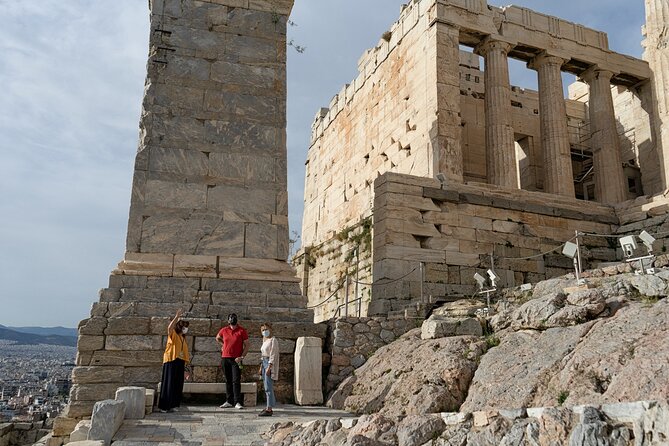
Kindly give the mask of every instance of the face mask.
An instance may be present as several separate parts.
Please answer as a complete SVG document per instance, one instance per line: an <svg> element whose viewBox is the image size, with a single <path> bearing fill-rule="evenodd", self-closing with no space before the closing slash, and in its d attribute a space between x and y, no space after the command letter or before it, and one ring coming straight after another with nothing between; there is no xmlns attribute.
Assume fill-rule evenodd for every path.
<svg viewBox="0 0 669 446"><path fill-rule="evenodd" d="M188 328L186 327L182 329L182 334L184 334L184 335L188 333Z"/></svg>
<svg viewBox="0 0 669 446"><path fill-rule="evenodd" d="M230 316L228 319L229 324L232 325L237 325L237 321L238 321L236 316Z"/></svg>
<svg viewBox="0 0 669 446"><path fill-rule="evenodd" d="M270 335L270 331L268 330L264 330L261 332L264 337L269 337Z"/></svg>

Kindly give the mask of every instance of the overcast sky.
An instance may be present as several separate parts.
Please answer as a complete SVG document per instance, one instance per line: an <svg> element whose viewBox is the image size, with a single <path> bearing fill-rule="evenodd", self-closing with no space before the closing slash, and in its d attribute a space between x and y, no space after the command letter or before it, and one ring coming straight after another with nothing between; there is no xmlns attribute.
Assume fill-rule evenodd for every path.
<svg viewBox="0 0 669 446"><path fill-rule="evenodd" d="M134 156L137 148L138 126L148 46L148 13L147 0L0 0L0 255L0 324L12 326L39 325L76 327L78 321L87 317L91 303L97 300L97 290L106 286L110 271L123 258ZM308 49L301 55L290 49L288 63L288 133L290 216L291 231L300 231L304 163L309 142L311 121L319 107L326 106L343 85L356 77L356 62L365 49L374 45L397 17L403 0L296 0L289 37ZM640 28L644 19L643 0L517 0L517 4L608 32L611 49L641 57ZM536 74L517 62L512 64L512 83L536 89Z"/></svg>

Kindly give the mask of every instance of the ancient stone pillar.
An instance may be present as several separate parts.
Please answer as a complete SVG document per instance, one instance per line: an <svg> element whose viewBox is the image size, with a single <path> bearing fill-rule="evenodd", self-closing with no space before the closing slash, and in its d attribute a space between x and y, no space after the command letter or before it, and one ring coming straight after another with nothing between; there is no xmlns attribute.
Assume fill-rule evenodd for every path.
<svg viewBox="0 0 669 446"><path fill-rule="evenodd" d="M626 200L626 184L621 160L620 145L617 129L610 83L613 73L598 68L593 66L582 74L581 78L590 85L589 100L589 111L591 138L591 148L593 152L593 162L595 181L595 197L597 201L608 204L616 204Z"/></svg>
<svg viewBox="0 0 669 446"><path fill-rule="evenodd" d="M485 115L486 123L487 175L489 183L509 188L518 188L517 165L515 155L514 132L512 125L511 93L507 55L512 46L508 43L488 38L476 47L476 52L484 57L485 63L484 79L485 83Z"/></svg>
<svg viewBox="0 0 669 446"><path fill-rule="evenodd" d="M111 274L108 287L101 291L99 302L94 303L89 318L80 323L77 359L66 417L75 418L89 417L95 401L113 397L117 388L129 385L155 389L160 380L167 325L179 308L190 323L187 339L192 357L194 382L221 382L220 351L214 337L229 313L235 312L253 340L260 340L259 327L262 322L272 322L275 333L289 344L300 336L324 337L326 327L313 325L313 310L306 309L297 278L287 261L288 249L286 139L286 23L294 0L252 1L224 0L152 0L149 56L139 146L135 164L125 258ZM274 387L279 401L292 401L293 372L288 368ZM259 356L257 349L248 355L241 380L254 382ZM290 346L281 350L286 365L293 362Z"/></svg>
<svg viewBox="0 0 669 446"><path fill-rule="evenodd" d="M667 23L669 23L669 2L665 0L645 0L646 21L643 59L649 62L652 73L651 77L652 93L652 107L654 114L655 145L660 161L660 167L664 189L669 188L669 33L667 33Z"/></svg>
<svg viewBox="0 0 669 446"><path fill-rule="evenodd" d="M544 52L532 60L527 66L538 71L541 140L543 149L544 171L544 191L550 193L571 197L575 197L566 110L561 73L561 69L564 59L549 55Z"/></svg>

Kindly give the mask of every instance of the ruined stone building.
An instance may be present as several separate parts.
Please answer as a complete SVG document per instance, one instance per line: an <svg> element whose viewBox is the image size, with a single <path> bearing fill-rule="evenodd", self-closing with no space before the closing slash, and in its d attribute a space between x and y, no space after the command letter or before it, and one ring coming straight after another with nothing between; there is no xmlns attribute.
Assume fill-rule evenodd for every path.
<svg viewBox="0 0 669 446"><path fill-rule="evenodd" d="M519 285L570 272L573 263L556 249L580 232L607 234L636 229L623 226L659 204L669 181L666 150L669 133L667 126L667 1L647 0L644 61L610 50L606 33L522 7L494 7L481 0L413 0L404 7L397 22L358 62L359 76L335 95L328 107L319 110L314 121L306 168L302 249L295 260L309 304L327 301L316 309L317 321L344 314L381 315L410 308L417 302L473 295L475 271L493 266L505 285ZM586 266L619 259L615 244L605 238L580 237ZM510 86L508 59L519 59L538 74L538 92ZM578 77L565 100L562 71Z"/></svg>
<svg viewBox="0 0 669 446"><path fill-rule="evenodd" d="M78 349L68 409L55 423L53 446L66 439L78 419L89 416L95 401L112 397L119 386L136 385L155 389L159 381L167 324L178 308L187 310L195 382L222 382L219 347L213 338L230 312L236 312L250 333L258 333L260 322L270 321L281 336L282 371L275 389L278 401L291 402L293 395L293 354L298 336L326 337L327 325L314 323L338 314L383 315L360 328L387 342L410 328L413 322L384 320L421 302L472 295L475 271L493 266L505 285L534 282L570 271L572 262L555 250L578 231L601 234L631 233L649 224L662 228L669 205L662 195L667 188L669 137L667 40L665 28L669 13L666 0L648 0L644 61L610 51L604 33L520 7L489 7L484 0L412 0L403 10L398 21L359 61L360 75L316 115L307 163L302 250L293 267L287 263L288 243L286 143L286 25L294 0L150 0L150 43L139 146L135 163L125 255L79 329ZM605 237L580 236L585 266L618 259L617 247ZM524 60L539 76L538 92L509 86L508 58ZM577 75L583 82L569 88L569 99L564 100L561 70ZM338 366L333 359L328 382L338 383L354 366ZM247 364L259 364L260 336L253 336ZM378 345L363 339L360 361ZM253 382L256 368L246 367L242 379ZM351 333L346 346L358 342Z"/></svg>

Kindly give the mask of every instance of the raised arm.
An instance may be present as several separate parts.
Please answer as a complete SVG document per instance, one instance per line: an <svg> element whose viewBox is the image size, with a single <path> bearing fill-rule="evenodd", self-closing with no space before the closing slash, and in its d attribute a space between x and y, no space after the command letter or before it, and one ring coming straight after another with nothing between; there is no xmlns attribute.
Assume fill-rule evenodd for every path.
<svg viewBox="0 0 669 446"><path fill-rule="evenodd" d="M178 309L175 316L169 324L168 327L168 337L174 330L176 325L180 318L182 314L182 310Z"/></svg>

